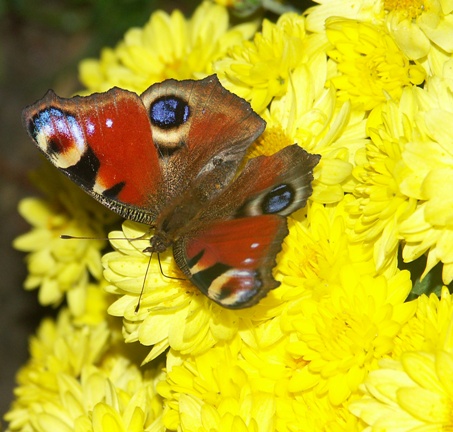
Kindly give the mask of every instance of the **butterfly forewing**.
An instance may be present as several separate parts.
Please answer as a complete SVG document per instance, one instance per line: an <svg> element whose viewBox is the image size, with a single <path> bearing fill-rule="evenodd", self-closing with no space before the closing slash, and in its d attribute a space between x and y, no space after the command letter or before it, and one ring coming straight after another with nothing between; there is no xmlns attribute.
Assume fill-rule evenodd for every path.
<svg viewBox="0 0 453 432"><path fill-rule="evenodd" d="M94 197L127 218L146 222L150 222L156 218L157 185L161 176L157 156L152 139L149 120L140 99L136 94L115 88L105 93L69 99L60 98L50 91L42 100L24 110L23 118L30 135L51 162ZM140 215L136 209L142 210Z"/></svg>

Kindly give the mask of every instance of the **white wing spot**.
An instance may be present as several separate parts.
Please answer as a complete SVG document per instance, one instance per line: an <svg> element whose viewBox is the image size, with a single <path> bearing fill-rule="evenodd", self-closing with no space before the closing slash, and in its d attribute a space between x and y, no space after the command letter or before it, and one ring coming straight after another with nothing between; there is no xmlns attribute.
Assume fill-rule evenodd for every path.
<svg viewBox="0 0 453 432"><path fill-rule="evenodd" d="M89 135L93 135L95 131L95 126L91 121L87 121L86 124L86 128L87 132Z"/></svg>

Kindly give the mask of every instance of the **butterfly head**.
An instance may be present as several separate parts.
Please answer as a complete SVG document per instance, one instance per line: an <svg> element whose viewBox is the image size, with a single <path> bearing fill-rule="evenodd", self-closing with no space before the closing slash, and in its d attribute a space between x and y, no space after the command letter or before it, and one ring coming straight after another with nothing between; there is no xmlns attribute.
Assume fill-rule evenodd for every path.
<svg viewBox="0 0 453 432"><path fill-rule="evenodd" d="M161 232L156 234L150 238L150 246L149 246L142 252L152 253L156 252L157 253L162 253L166 251L171 245L172 242L168 239L168 235L167 237L164 232Z"/></svg>

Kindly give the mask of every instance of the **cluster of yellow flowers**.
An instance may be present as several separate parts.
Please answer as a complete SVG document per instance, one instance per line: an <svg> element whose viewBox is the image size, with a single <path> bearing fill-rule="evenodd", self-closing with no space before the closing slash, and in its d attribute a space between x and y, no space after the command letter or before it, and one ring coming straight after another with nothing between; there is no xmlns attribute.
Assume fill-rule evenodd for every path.
<svg viewBox="0 0 453 432"><path fill-rule="evenodd" d="M150 257L142 252L149 244L146 239L132 242L125 240L145 235L148 227L127 221L111 235L112 252L101 255L104 244L98 240L58 241L60 233L103 237L117 219L65 180L56 189L53 168L37 177L47 197L22 201L20 211L34 229L16 240L16 248L29 252L27 289L39 288L40 302L55 305L68 300L56 320L45 320L31 344L31 359L19 373L15 401L6 416L10 431L260 431L428 431L452 429L453 305L447 286L453 279L453 104L453 4L436 0L317 0L318 4L303 13L284 12L276 22L251 20L230 27L227 6L252 2L203 2L188 20L177 10L169 15L157 10L143 28L130 29L116 49L104 49L99 60L83 60L79 73L88 93L120 86L140 93L153 83L169 78L201 78L215 72L226 88L249 101L267 123L266 130L250 154L272 154L292 142L323 156L314 174L313 194L307 207L288 218L289 230L274 275L282 284L253 308L235 311L223 309L199 293L188 281L164 278L156 259L151 261L139 312L135 310ZM179 274L170 251L159 257L164 275ZM434 267L442 269L442 280L433 294L408 297L413 291L433 288ZM421 282L403 266L416 260L423 265Z"/></svg>

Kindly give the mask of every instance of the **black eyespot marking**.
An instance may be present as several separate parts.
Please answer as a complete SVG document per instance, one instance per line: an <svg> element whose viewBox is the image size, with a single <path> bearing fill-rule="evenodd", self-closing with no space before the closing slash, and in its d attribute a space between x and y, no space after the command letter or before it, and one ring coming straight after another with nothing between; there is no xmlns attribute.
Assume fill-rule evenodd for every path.
<svg viewBox="0 0 453 432"><path fill-rule="evenodd" d="M203 293L207 295L210 287L213 281L226 272L232 268L225 264L219 262L192 275L191 280ZM227 296L227 293L224 294Z"/></svg>
<svg viewBox="0 0 453 432"><path fill-rule="evenodd" d="M293 203L295 194L294 188L288 184L281 184L273 189L265 196L261 205L262 210L264 214L273 214L278 213L289 207Z"/></svg>
<svg viewBox="0 0 453 432"><path fill-rule="evenodd" d="M124 181L116 184L110 188L105 190L105 191L101 194L107 198L113 199L117 198L117 197L121 191L124 187L126 183Z"/></svg>
<svg viewBox="0 0 453 432"><path fill-rule="evenodd" d="M190 268L196 265L202 257L204 254L205 250L203 249L196 255L190 259L188 259L187 263L189 267Z"/></svg>
<svg viewBox="0 0 453 432"><path fill-rule="evenodd" d="M61 152L62 148L60 142L60 141L53 139L49 139L47 142L47 153L51 156L55 154L59 154Z"/></svg>
<svg viewBox="0 0 453 432"><path fill-rule="evenodd" d="M176 128L188 121L190 114L190 110L187 102L174 96L165 96L156 100L150 107L150 119L152 124L163 129L167 129Z"/></svg>
<svg viewBox="0 0 453 432"><path fill-rule="evenodd" d="M100 161L88 145L87 149L76 164L67 168L63 170L67 173L69 177L82 185L87 188L91 190L94 186L96 179L97 174L100 167Z"/></svg>
<svg viewBox="0 0 453 432"><path fill-rule="evenodd" d="M256 271L250 271L241 278L237 276L222 286L222 288L217 301L221 301L234 295L238 296L238 300L237 303L230 304L228 307L232 309L237 308L241 308L245 304L252 300L257 294L263 285L262 281L258 272Z"/></svg>

